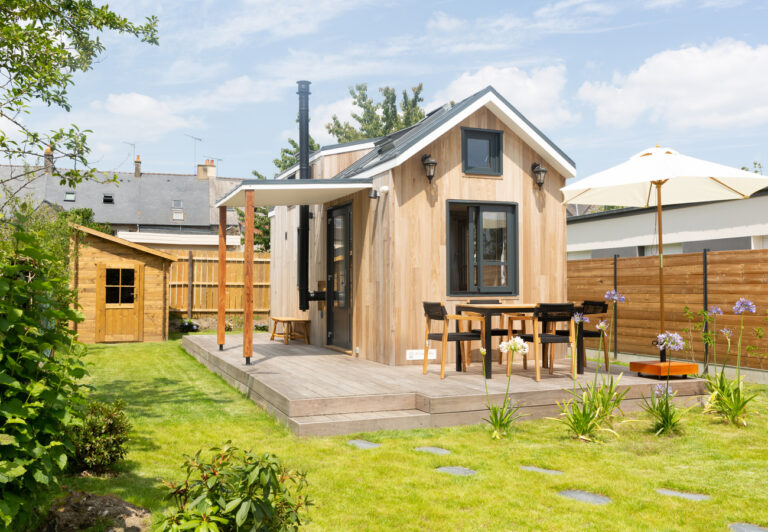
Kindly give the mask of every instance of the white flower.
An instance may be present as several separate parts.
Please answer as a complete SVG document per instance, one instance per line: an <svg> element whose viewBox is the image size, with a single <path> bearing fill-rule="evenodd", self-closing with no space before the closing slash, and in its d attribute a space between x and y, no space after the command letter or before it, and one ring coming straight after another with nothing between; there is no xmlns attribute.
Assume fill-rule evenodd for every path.
<svg viewBox="0 0 768 532"><path fill-rule="evenodd" d="M501 342L499 345L499 350L503 353L505 353L509 351L511 347L509 343L507 342Z"/></svg>
<svg viewBox="0 0 768 532"><path fill-rule="evenodd" d="M483 356L485 356L487 352L485 348L480 348L480 354Z"/></svg>
<svg viewBox="0 0 768 532"><path fill-rule="evenodd" d="M528 353L528 345L521 337L517 336L511 339L507 346L507 349L515 353L526 354Z"/></svg>

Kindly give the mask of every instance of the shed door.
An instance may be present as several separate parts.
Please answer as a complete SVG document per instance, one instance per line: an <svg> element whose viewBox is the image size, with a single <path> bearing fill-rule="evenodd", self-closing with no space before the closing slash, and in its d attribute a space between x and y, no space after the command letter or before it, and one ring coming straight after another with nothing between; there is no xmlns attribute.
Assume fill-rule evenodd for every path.
<svg viewBox="0 0 768 532"><path fill-rule="evenodd" d="M97 267L96 342L126 342L143 341L143 298L144 264L129 264L115 265L99 264Z"/></svg>

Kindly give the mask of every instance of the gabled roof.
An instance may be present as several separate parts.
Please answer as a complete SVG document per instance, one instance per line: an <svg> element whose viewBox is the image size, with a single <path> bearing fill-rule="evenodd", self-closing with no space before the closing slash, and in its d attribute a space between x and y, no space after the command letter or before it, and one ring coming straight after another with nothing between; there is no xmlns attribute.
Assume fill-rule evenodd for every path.
<svg viewBox="0 0 768 532"><path fill-rule="evenodd" d="M121 245L149 254L171 261L177 261L176 257L167 253L120 238L108 234L77 224L72 224L73 228L81 232Z"/></svg>
<svg viewBox="0 0 768 532"><path fill-rule="evenodd" d="M371 149L380 138L373 138L371 139L364 139L343 143L322 146L317 150L310 153L309 163L311 163L323 156L362 150L365 149ZM297 173L299 169L299 164L297 163L290 167L274 177L274 179L285 179L292 175Z"/></svg>
<svg viewBox="0 0 768 532"><path fill-rule="evenodd" d="M401 164L416 154L426 146L482 107L487 106L513 131L525 142L542 155L547 163L567 179L576 175L575 163L559 148L492 87L492 85L453 105L447 104L429 114L418 123L408 128L395 132L376 141L373 150L334 177L334 179L355 178L368 178Z"/></svg>

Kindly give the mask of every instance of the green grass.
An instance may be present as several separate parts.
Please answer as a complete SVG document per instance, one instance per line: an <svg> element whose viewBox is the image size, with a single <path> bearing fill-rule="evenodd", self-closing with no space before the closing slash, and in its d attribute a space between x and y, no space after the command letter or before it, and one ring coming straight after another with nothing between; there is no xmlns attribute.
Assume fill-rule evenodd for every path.
<svg viewBox="0 0 768 532"><path fill-rule="evenodd" d="M190 357L174 342L90 347L91 393L101 399L123 398L134 427L127 461L116 478L66 478L67 486L99 493L111 493L152 510L158 518L165 507L160 479L179 480L183 455L232 440L237 446L275 453L292 467L307 469L313 500L311 530L726 530L729 523L740 522L768 525L768 471L766 464L768 420L764 414L768 401L765 387L752 409L749 426L743 430L724 425L695 408L684 420L682 436L657 438L649 432L650 422L642 413L628 415L640 421L616 426L621 438L606 437L606 444L587 444L569 438L561 424L551 420L516 422L509 439L494 442L484 426L369 433L364 438L383 444L377 449L362 451L346 445L350 436L298 439L260 409ZM563 489L583 489L611 497L609 505L595 506L564 499L556 494ZM693 502L656 494L657 487L711 495L710 501ZM435 472L436 466L463 465L479 472L473 477L456 477ZM519 465L532 465L564 471L563 475L551 476L520 470ZM431 445L452 450L447 457L414 452L414 447Z"/></svg>

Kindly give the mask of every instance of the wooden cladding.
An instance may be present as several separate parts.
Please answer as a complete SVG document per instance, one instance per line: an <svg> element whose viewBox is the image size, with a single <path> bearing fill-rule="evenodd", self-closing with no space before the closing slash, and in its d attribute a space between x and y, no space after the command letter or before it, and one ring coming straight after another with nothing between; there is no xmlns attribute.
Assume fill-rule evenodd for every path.
<svg viewBox="0 0 768 532"><path fill-rule="evenodd" d="M193 317L213 316L217 313L219 269L218 251L192 251L192 271L189 270L189 252L185 250L166 250L172 254L178 254L177 261L170 266L170 311L182 313L185 317L190 308L189 281L191 272L192 284L191 308ZM226 251L226 314L242 314L244 307L244 286L245 264L243 252ZM254 253L253 266L253 312L257 314L267 314L270 310L270 253Z"/></svg>
<svg viewBox="0 0 768 532"><path fill-rule="evenodd" d="M742 353L742 366L768 369L768 335L762 339L762 329L768 330L768 250L707 252L707 305L721 307L724 314L717 317L716 329L728 328L734 331L728 364L735 364L739 319L732 311L735 303L741 296L751 300L757 305L757 314L745 314L743 346L754 346L747 351L745 347ZM659 315L658 256L617 259L617 290L626 296L626 302L618 304L618 350L622 352L657 355L659 350L650 343L658 335ZM684 314L686 304L695 314L704 308L704 270L703 253L664 255L665 325L667 330L680 333L687 341L692 338L682 330L691 327ZM568 260L568 299L572 301L603 299L605 292L613 288L614 259ZM673 353L677 357L704 361L704 348L700 331L693 331L693 353ZM721 364L728 352L728 345L723 335L719 333L716 349L717 364ZM715 351L709 348L709 362L714 363ZM597 340L589 340L587 346L597 347Z"/></svg>

